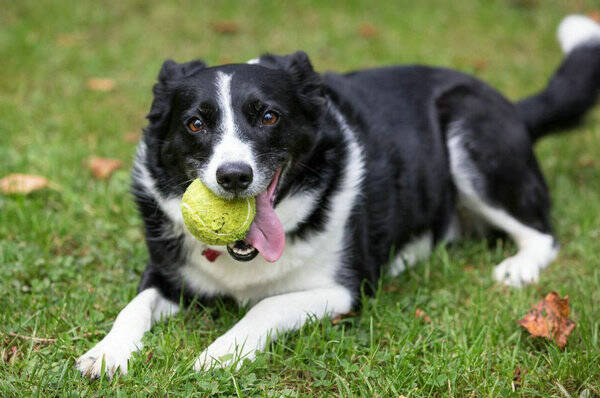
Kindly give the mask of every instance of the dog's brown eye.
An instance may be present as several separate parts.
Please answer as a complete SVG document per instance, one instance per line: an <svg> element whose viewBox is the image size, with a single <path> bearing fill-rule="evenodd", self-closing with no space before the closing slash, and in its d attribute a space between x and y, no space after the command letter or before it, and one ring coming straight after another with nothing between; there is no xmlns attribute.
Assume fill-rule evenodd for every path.
<svg viewBox="0 0 600 398"><path fill-rule="evenodd" d="M193 132L198 132L204 129L205 128L205 124L204 123L201 119L194 117L195 118L190 119L188 123L188 128Z"/></svg>
<svg viewBox="0 0 600 398"><path fill-rule="evenodd" d="M278 121L279 117L274 111L268 111L263 114L262 119L261 121L263 125L271 126L275 124Z"/></svg>

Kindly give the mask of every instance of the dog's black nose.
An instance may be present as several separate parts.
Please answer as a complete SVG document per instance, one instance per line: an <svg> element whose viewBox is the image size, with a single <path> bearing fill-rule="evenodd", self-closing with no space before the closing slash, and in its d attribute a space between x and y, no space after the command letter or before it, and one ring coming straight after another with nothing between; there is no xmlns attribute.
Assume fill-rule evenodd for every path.
<svg viewBox="0 0 600 398"><path fill-rule="evenodd" d="M225 190L233 192L242 191L246 189L251 183L253 179L253 170L248 164L240 162L231 162L220 165L216 172L216 177L218 184L222 186Z"/></svg>

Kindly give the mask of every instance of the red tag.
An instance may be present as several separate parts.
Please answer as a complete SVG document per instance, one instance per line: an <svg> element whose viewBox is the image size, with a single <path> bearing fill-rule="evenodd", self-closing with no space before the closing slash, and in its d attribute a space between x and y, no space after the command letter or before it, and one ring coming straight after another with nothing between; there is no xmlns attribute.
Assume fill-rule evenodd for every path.
<svg viewBox="0 0 600 398"><path fill-rule="evenodd" d="M202 252L202 256L203 254L209 262L214 262L221 254L221 252L210 249L206 249Z"/></svg>

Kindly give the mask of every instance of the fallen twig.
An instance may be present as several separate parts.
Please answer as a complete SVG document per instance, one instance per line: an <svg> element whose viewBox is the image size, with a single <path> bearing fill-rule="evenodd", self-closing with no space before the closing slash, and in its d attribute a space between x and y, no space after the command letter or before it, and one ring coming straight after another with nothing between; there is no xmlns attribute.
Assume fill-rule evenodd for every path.
<svg viewBox="0 0 600 398"><path fill-rule="evenodd" d="M29 336L17 334L18 333L9 332L8 335L15 337L40 343L54 343L58 340L55 338L45 338Z"/></svg>

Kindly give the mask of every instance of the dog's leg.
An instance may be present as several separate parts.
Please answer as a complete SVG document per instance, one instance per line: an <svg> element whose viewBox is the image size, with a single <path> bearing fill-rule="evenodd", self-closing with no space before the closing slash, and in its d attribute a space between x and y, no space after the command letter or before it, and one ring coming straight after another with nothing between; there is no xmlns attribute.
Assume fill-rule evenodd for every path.
<svg viewBox="0 0 600 398"><path fill-rule="evenodd" d="M79 358L76 363L76 368L85 376L92 378L97 378L101 375L103 361L105 365L106 373L111 378L118 368L123 374L127 373L127 362L133 352L139 351L142 347L141 341L143 336L151 327L152 323L175 314L179 309L177 305L164 298L156 288L149 288L139 293L118 315L109 333L90 350Z"/></svg>
<svg viewBox="0 0 600 398"><path fill-rule="evenodd" d="M500 200L488 199L482 187L486 184L496 183L495 189L502 189L501 178L492 183L481 169L470 157L461 136L456 134L449 139L449 150L453 177L458 190L461 205L492 226L506 233L518 246L517 254L502 261L494 270L494 279L511 286L518 287L524 284L537 282L540 270L548 266L556 257L558 248L549 224L547 195L541 177L527 169L520 170L521 175L532 177L529 181L525 177L521 180L514 178L515 186L505 188L514 190L508 197L512 205L512 212L507 211L511 206Z"/></svg>
<svg viewBox="0 0 600 398"><path fill-rule="evenodd" d="M493 274L495 279L508 285L516 287L538 281L540 270L547 267L556 257L558 252L558 247L553 236L548 233L544 233L528 226L513 217L503 210L489 205L479 198L475 197L467 198L470 208L495 227L507 233L516 243L518 247L518 253L506 259L496 266Z"/></svg>
<svg viewBox="0 0 600 398"><path fill-rule="evenodd" d="M311 318L319 319L328 316L332 317L350 311L352 304L352 296L349 290L341 286L335 286L268 297L259 302L232 328L226 333L218 338L207 348L203 351L195 362L194 369L198 371L209 369L214 366L223 367L234 363L239 367L243 359L254 360L256 350L263 350L269 338L275 339L278 333L299 329Z"/></svg>
<svg viewBox="0 0 600 398"><path fill-rule="evenodd" d="M390 270L390 274L393 278L406 270L406 269L414 266L418 262L428 259L433 249L433 234L429 231L417 237L416 237L403 246L396 256L391 265Z"/></svg>

